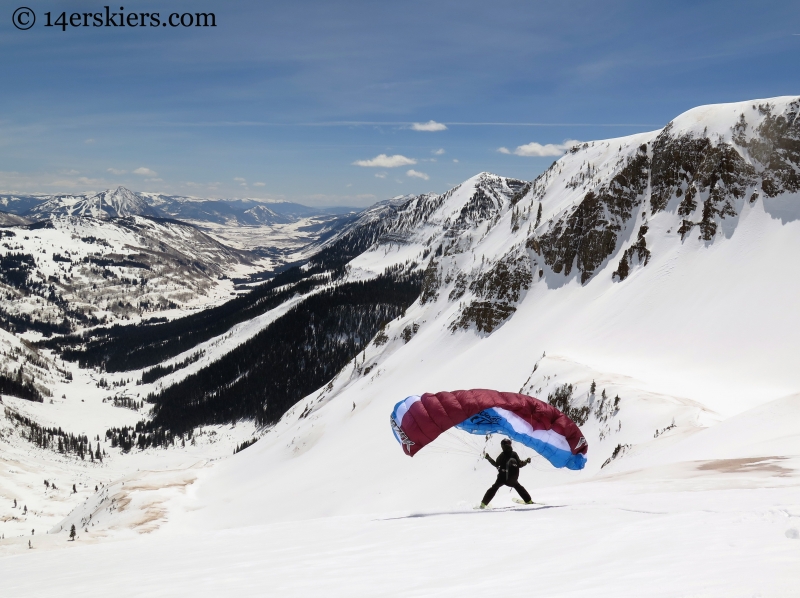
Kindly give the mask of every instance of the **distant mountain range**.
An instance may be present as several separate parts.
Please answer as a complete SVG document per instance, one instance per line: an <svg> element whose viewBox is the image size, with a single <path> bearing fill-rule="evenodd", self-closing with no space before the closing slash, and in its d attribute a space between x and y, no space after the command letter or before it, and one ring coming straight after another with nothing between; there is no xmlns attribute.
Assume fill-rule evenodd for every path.
<svg viewBox="0 0 800 598"><path fill-rule="evenodd" d="M318 208L290 202L263 202L247 199L218 200L132 191L121 186L113 190L109 189L98 193L43 195L0 195L0 214L4 213L33 220L42 220L54 215L66 215L107 219L120 217L137 216L180 219L192 222L250 226L285 224L295 222L302 218L338 216L358 211L354 208L344 207ZM0 223L19 223L9 216L0 216Z"/></svg>

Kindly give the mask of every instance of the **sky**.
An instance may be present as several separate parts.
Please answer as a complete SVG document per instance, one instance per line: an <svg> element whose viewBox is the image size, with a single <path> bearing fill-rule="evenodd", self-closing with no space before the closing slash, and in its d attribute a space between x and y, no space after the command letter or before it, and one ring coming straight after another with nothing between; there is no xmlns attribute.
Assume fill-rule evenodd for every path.
<svg viewBox="0 0 800 598"><path fill-rule="evenodd" d="M363 206L403 194L445 191L483 170L531 181L576 141L611 138L657 129L684 111L699 105L799 94L800 6L795 2L740 2L733 0L703 2L577 1L302 1L289 2L178 0L123 2L109 6L111 14L158 13L160 23L173 14L213 12L217 27L83 27L46 27L46 14L104 13L105 4L80 0L0 0L0 192L68 193L94 191L124 185L129 189L206 197L276 199L322 206ZM14 11L22 5L37 15L33 26L25 31L14 27Z"/></svg>

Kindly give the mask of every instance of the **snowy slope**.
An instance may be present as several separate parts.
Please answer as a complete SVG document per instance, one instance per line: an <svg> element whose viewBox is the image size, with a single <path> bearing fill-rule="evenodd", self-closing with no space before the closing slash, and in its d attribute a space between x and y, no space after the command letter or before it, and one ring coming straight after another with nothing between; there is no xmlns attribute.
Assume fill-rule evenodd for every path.
<svg viewBox="0 0 800 598"><path fill-rule="evenodd" d="M26 218L11 213L5 212L0 212L0 226L11 226L24 225L31 224L31 221Z"/></svg>
<svg viewBox="0 0 800 598"><path fill-rule="evenodd" d="M193 227L176 221L155 220L136 216L108 221L55 215L51 220L29 227L10 227L1 231L0 256L12 261L3 266L0 288L6 301L3 311L15 320L15 329L26 330L25 320L58 324L66 317L79 325L87 325L77 315L109 321L140 316L155 310L187 308L218 300L232 292L232 284L224 278L258 270L258 257L226 247Z"/></svg>
<svg viewBox="0 0 800 598"><path fill-rule="evenodd" d="M419 198L413 212L402 214L375 234L371 248L350 263L352 277L367 277L390 264L429 255L435 259L426 303L419 303L386 329L387 343L371 346L327 388L301 402L258 444L230 462L207 473L192 508L203 505L187 525L239 526L275 520L410 509L460 509L476 500L492 475L480 460L481 441L464 452L456 441L408 460L399 449L385 421L394 403L408 394L458 388L484 387L526 391L544 398L563 384L573 384L575 406L588 405L592 413L583 428L589 440L589 466L581 473L537 469L524 483L536 487L594 478L619 445L621 451L602 473L622 467L626 460L658 453L724 418L797 391L800 381L795 366L800 324L790 298L797 296L800 271L794 258L800 249L800 208L794 191L750 199L756 187L763 191L763 177L732 200L736 214L717 218L718 230L709 240L675 232L689 217L702 221L702 205L714 192L697 190L698 206L694 214L681 214L676 196L662 209L653 211L650 175L628 217L621 219L612 251L582 283L580 270L558 271L527 242L544 238L579 209L588 192L609 184L643 144L647 156L662 132L588 145L560 160L511 207L511 191L492 195L487 189L503 189L504 181L480 174L437 203L420 224L407 225L430 198ZM694 111L675 120L668 130L674 138L720 134L737 125L740 113L755 114L747 130L757 129L765 116L749 103L736 105ZM510 306L511 316L480 332L475 321L464 317L465 306L478 302ZM480 281L497 270L504 263L530 260L531 280L517 287L495 276L492 295ZM624 281L613 275L623 254L637 242L642 221L647 223L647 264L634 264ZM787 484L796 488L797 436L793 433L779 441L774 454L787 458ZM459 221L474 212L476 189L485 191L488 222L461 227ZM598 406L601 389L621 398L617 414L603 413ZM597 171L592 184L570 185L589 164ZM795 99L774 100L773 114L797 109ZM771 173L743 150L740 155L765 177ZM713 454L714 459L739 458L747 449ZM726 475L712 467L704 474L725 484ZM688 451L683 460L710 459L707 453ZM534 225L539 202L544 211L538 228ZM758 489L770 475L747 482ZM598 384L595 396L588 396L592 379ZM466 290L451 300L457 286ZM407 343L402 331L414 334ZM735 432L727 442L737 444Z"/></svg>
<svg viewBox="0 0 800 598"><path fill-rule="evenodd" d="M348 266L347 280L371 279L395 264L415 263L426 271L421 297L326 386L297 403L258 443L232 458L195 471L187 487L186 472L137 474L135 490L123 490L121 480L76 508L61 524L101 520L76 545L122 536L156 503L160 525L149 538L55 553L44 549L65 545L65 533L50 534L33 553L0 561L12 595L36 595L33 572L45 567L58 576L61 591L94 595L123 590L135 579L140 593L262 595L267 587L283 595L486 595L535 591L548 596L793 596L800 582L800 493L800 447L797 357L800 322L793 301L800 290L800 228L798 99L781 98L692 109L661 131L577 146L531 184L482 173L444 195L425 195L377 206L330 240L359 250ZM471 510L495 476L480 454L498 452L498 440L448 433L411 460L402 453L386 422L394 402L420 392L477 387L526 392L541 397L566 392L574 409L589 408L583 430L589 442L588 467L580 472L554 470L527 449L519 453L535 458L520 480L547 509L477 512ZM513 507L510 492L500 491L492 506ZM127 512L118 513L108 502L125 495ZM89 563L99 562L114 575L93 575ZM7 544L10 553L25 541L16 537ZM520 563L509 571L510 554Z"/></svg>

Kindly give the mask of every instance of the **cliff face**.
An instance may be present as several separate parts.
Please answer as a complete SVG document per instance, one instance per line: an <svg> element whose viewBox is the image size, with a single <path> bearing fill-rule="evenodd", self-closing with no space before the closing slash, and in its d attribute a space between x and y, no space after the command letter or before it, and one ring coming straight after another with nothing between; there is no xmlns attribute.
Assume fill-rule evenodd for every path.
<svg viewBox="0 0 800 598"><path fill-rule="evenodd" d="M555 200L572 190L572 205L559 211L552 220L536 230L526 242L556 274L570 275L574 267L583 283L587 282L606 259L620 251L622 238L636 238L622 253L614 276L623 281L634 264L646 265L651 254L647 248L648 220L662 213L664 217L678 217L677 225L670 231L681 241L697 227L700 239L712 243L726 220L732 221L739 215L745 202L754 203L762 196L770 198L797 192L800 187L800 100L792 97L773 100L696 108L679 117L655 133L578 146L550 169L558 171L557 177L547 173L534 182L534 194L540 201ZM616 161L608 152L618 145Z"/></svg>
<svg viewBox="0 0 800 598"><path fill-rule="evenodd" d="M444 298L458 304L458 314L448 323L451 332L475 327L480 333L490 333L511 316L528 290L540 281L552 289L576 281L582 286L601 276L622 284L640 268L650 265L656 252L683 245L692 237L707 247L733 235L744 209L762 202L763 209L787 222L800 218L800 209L794 196L800 187L800 98L789 97L695 108L673 120L660 130L628 137L576 145L534 181L526 182L482 173L444 194L400 198L366 211L359 220L329 242L328 247L346 248L351 268L370 261L370 269L379 261L376 252L382 247L387 257L385 267L391 266L391 250L401 253L425 271L421 303L428 304Z"/></svg>

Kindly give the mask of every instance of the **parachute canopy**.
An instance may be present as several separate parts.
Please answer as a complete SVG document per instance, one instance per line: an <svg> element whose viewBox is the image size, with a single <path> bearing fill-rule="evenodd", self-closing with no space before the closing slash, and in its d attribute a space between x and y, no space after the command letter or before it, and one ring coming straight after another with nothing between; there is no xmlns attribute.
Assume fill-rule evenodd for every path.
<svg viewBox="0 0 800 598"><path fill-rule="evenodd" d="M407 455L412 456L444 432L453 427L475 434L483 435L493 433L502 434L529 447L547 459L554 467L581 470L585 465L588 446L585 438L576 424L562 412L547 403L526 395L483 389L449 391L411 396L397 403L391 415L391 425L396 438Z"/></svg>

